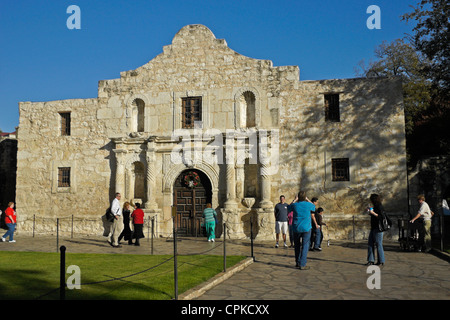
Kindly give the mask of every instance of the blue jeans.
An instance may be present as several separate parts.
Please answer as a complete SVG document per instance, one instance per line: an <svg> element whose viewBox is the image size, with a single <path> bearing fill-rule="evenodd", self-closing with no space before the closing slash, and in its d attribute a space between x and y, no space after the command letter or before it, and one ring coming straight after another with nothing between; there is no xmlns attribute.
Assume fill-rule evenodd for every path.
<svg viewBox="0 0 450 320"><path fill-rule="evenodd" d="M302 232L300 233L294 232L294 236L295 256L295 260L298 266L302 267L306 266L307 260L307 256L309 249L310 244L311 230L307 231L309 232Z"/></svg>
<svg viewBox="0 0 450 320"><path fill-rule="evenodd" d="M289 239L292 246L294 243L294 235L293 228L292 224L290 225L288 225L289 235Z"/></svg>
<svg viewBox="0 0 450 320"><path fill-rule="evenodd" d="M374 251L375 253L375 246L377 247L377 251L378 263L385 263L384 251L382 241L383 243L383 232L382 232L378 230L374 229L370 231L368 242L368 254L367 261L370 262L374 262L375 260Z"/></svg>
<svg viewBox="0 0 450 320"><path fill-rule="evenodd" d="M7 232L3 235L3 238L7 238L5 237L9 236L9 241L15 240L13 239L13 235L15 230L16 224L12 223L8 223L6 224L8 228Z"/></svg>
<svg viewBox="0 0 450 320"><path fill-rule="evenodd" d="M315 229L315 235L314 248L317 249L319 248L321 244L322 234L321 230L318 228L319 229Z"/></svg>

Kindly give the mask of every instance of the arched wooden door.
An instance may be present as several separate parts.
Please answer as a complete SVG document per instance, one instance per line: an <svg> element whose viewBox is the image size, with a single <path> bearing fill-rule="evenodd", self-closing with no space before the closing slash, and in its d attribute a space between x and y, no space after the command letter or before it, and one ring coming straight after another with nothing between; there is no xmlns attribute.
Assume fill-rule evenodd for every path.
<svg viewBox="0 0 450 320"><path fill-rule="evenodd" d="M183 236L205 236L205 229L201 227L202 215L207 203L211 203L212 195L212 191L211 184L207 176L202 172L198 170L184 170L177 178L174 185L173 203L177 210L175 222L178 234Z"/></svg>

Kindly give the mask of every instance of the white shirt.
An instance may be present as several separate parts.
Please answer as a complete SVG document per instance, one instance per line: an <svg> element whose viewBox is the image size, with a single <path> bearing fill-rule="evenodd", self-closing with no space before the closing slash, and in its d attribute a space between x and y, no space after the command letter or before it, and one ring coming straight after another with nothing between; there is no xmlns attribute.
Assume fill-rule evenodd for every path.
<svg viewBox="0 0 450 320"><path fill-rule="evenodd" d="M431 220L432 214L431 216L431 211L428 204L426 202L422 202L422 203L418 212L424 219L425 220Z"/></svg>
<svg viewBox="0 0 450 320"><path fill-rule="evenodd" d="M119 216L122 215L122 211L119 200L116 198L112 201L111 208L111 212L115 215Z"/></svg>

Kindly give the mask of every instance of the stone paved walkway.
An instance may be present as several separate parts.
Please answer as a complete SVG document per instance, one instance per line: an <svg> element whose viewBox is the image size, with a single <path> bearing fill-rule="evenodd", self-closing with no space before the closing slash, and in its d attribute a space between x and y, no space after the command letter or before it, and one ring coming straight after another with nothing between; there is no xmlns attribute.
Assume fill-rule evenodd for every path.
<svg viewBox="0 0 450 320"><path fill-rule="evenodd" d="M309 252L308 259L309 270L301 270L294 268L294 248L274 248L274 242L255 242L254 247L255 261L248 266L212 288L196 299L199 300L295 300L299 299L314 300L375 300L450 300L450 265L448 261L432 254L401 251L395 242L385 244L386 264L380 270L380 289L368 289L366 280L374 274L367 273L366 260L367 247L365 243L332 242L329 247L325 246L321 252ZM151 242L147 239L142 239L140 247L123 244L121 248L112 248L103 237L63 238L57 243L55 237L41 236L32 237L16 235L16 243L0 243L0 251L30 251L57 252L57 248L62 245L66 246L68 252L146 254L151 254ZM223 255L223 244L221 239L214 243L209 243L201 238L185 238L177 242L178 254L206 253ZM250 241L226 241L226 250L228 255L251 255ZM173 242L155 238L153 245L153 254L173 254Z"/></svg>

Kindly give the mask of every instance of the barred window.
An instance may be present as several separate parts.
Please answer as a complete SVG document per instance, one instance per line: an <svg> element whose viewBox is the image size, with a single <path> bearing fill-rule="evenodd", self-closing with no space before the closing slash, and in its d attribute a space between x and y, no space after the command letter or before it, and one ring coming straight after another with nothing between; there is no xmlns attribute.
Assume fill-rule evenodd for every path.
<svg viewBox="0 0 450 320"><path fill-rule="evenodd" d="M332 181L350 181L349 166L349 159L347 158L335 158L337 159L332 159Z"/></svg>
<svg viewBox="0 0 450 320"><path fill-rule="evenodd" d="M58 187L70 187L70 167L61 167L59 168L58 169Z"/></svg>
<svg viewBox="0 0 450 320"><path fill-rule="evenodd" d="M187 97L182 99L182 128L194 128L194 121L201 121L202 105L202 97Z"/></svg>
<svg viewBox="0 0 450 320"><path fill-rule="evenodd" d="M325 103L325 117L326 121L339 122L340 122L340 113L339 98L339 94L326 94L324 95Z"/></svg>
<svg viewBox="0 0 450 320"><path fill-rule="evenodd" d="M69 112L61 112L63 113L59 113L61 117L61 135L64 136L70 136L71 134L71 113Z"/></svg>

